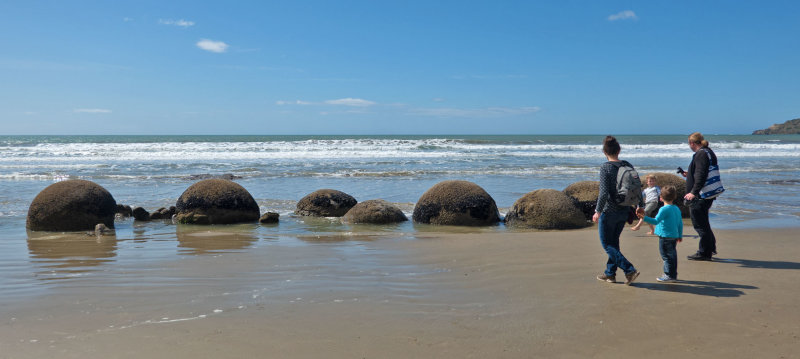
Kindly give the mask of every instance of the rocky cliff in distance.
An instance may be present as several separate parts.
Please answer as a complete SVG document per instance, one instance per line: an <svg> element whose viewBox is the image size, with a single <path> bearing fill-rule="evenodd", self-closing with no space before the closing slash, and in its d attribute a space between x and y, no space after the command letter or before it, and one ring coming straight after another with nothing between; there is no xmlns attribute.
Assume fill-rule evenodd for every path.
<svg viewBox="0 0 800 359"><path fill-rule="evenodd" d="M761 130L757 130L752 133L754 135L762 135L785 134L800 134L800 118L790 120L782 124L775 124L766 129Z"/></svg>

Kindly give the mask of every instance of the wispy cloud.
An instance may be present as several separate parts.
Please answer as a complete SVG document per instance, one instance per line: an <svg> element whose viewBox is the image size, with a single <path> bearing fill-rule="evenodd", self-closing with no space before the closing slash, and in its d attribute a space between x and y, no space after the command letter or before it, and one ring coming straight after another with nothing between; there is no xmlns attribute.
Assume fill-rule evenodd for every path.
<svg viewBox="0 0 800 359"><path fill-rule="evenodd" d="M73 112L78 113L83 113L100 114L111 113L112 111L108 109L103 109L96 108L92 109L74 109Z"/></svg>
<svg viewBox="0 0 800 359"><path fill-rule="evenodd" d="M292 101L288 101L280 100L275 102L278 105L310 105L314 104L311 102L298 100Z"/></svg>
<svg viewBox="0 0 800 359"><path fill-rule="evenodd" d="M629 10L625 10L620 12L619 13L608 16L608 21L629 20L638 20L637 16L633 11Z"/></svg>
<svg viewBox="0 0 800 359"><path fill-rule="evenodd" d="M195 25L195 22L182 19L177 20L169 19L159 19L159 24L166 25L172 25L187 28L192 26Z"/></svg>
<svg viewBox="0 0 800 359"><path fill-rule="evenodd" d="M217 41L206 39L202 39L196 43L196 46L201 49L204 50L217 53L225 53L229 45L221 41Z"/></svg>
<svg viewBox="0 0 800 359"><path fill-rule="evenodd" d="M472 79L477 80L502 80L511 79L509 80L518 79L524 79L528 77L527 75L513 74L503 74L491 75L474 74L470 75L453 75L452 78L458 80Z"/></svg>
<svg viewBox="0 0 800 359"><path fill-rule="evenodd" d="M325 104L336 105L350 106L357 107L366 107L371 106L376 104L375 102L357 98L342 98L344 99L329 100L325 101Z"/></svg>
<svg viewBox="0 0 800 359"><path fill-rule="evenodd" d="M355 98L343 98L341 99L328 100L321 102L313 102L300 100L288 101L282 100L276 101L276 105L330 105L339 106L360 107L362 108L372 106L378 104L375 102L363 99Z"/></svg>
<svg viewBox="0 0 800 359"><path fill-rule="evenodd" d="M130 22L134 21L134 19L129 17L124 17L123 20L123 22Z"/></svg>
<svg viewBox="0 0 800 359"><path fill-rule="evenodd" d="M541 111L539 107L490 107L486 108L473 109L457 108L419 108L410 110L410 114L437 117L456 117L479 118L491 118L507 116L531 114Z"/></svg>

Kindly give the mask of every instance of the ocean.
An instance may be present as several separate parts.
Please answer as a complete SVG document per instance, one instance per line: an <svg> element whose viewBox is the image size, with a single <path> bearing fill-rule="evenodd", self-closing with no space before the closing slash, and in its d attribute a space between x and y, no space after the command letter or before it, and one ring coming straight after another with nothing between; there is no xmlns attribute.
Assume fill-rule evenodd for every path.
<svg viewBox="0 0 800 359"><path fill-rule="evenodd" d="M159 261L172 261L183 255L200 255L242 251L268 244L302 246L322 242L337 242L340 250L361 251L363 240L379 238L381 234L411 238L420 233L435 231L493 232L512 231L501 224L485 228L450 228L406 223L384 226L357 226L341 224L338 219L296 217L292 213L298 200L317 189L328 188L346 192L360 201L380 198L398 205L410 218L417 199L434 184L446 180L467 180L482 186L495 200L502 215L525 193L539 189L562 189L574 182L597 179L599 166L606 160L601 150L602 136L573 135L569 136L510 135L506 136L0 136L0 264L0 284L7 299L16 294L23 298L42 288L42 283L78 278ZM84 234L28 233L25 228L26 213L33 198L48 185L66 179L90 179L109 190L118 203L152 210L173 205L182 192L201 177L230 175L253 195L261 210L278 212L281 216L279 225L252 224L205 227L178 226L160 221L134 223L133 219L117 220L115 240L98 242ZM800 223L800 136L707 135L718 157L726 192L715 202L711 216L712 228L797 227ZM692 154L684 135L618 136L622 146L621 158L630 161L642 175L651 172L675 173L677 166L688 167ZM119 275L113 281L127 283Z"/></svg>
<svg viewBox="0 0 800 359"><path fill-rule="evenodd" d="M83 179L96 182L110 191L118 203L143 207L149 211L172 205L186 188L201 178L230 174L253 195L263 212L274 211L281 214L281 233L312 234L319 226L305 227L292 215L296 202L305 195L322 188L338 189L360 200L383 199L396 204L410 215L417 200L428 188L441 181L455 179L471 181L483 187L495 200L502 214L523 194L537 189L550 188L560 190L577 181L596 180L598 167L605 159L601 151L602 136L550 136L515 135L511 136L0 136L0 237L25 237L24 224L29 204L38 192L54 182L66 179ZM744 222L756 227L766 219L772 225L797 225L800 200L800 136L739 136L721 135L708 137L719 158L723 182L727 190L714 205L712 221L718 226L729 226ZM622 146L621 158L631 161L640 173L661 172L675 173L677 166L688 167L692 153L685 142L686 135L672 136L618 136ZM325 230L339 231L336 225Z"/></svg>

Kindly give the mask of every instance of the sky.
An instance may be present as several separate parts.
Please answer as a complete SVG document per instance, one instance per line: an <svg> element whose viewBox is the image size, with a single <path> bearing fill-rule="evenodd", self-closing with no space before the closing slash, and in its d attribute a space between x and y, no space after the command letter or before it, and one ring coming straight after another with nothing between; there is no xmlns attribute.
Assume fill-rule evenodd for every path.
<svg viewBox="0 0 800 359"><path fill-rule="evenodd" d="M800 117L800 1L678 1L674 0L452 1L346 1L297 0L287 1L157 1L5 0L0 3L0 135L117 134L326 135L401 134L686 134L697 131L709 134L743 134Z"/></svg>

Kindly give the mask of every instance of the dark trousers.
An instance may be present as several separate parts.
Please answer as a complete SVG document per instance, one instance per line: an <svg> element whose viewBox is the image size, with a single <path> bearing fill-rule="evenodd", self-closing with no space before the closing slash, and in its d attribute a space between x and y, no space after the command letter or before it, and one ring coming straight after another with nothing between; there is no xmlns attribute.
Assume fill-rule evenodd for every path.
<svg viewBox="0 0 800 359"><path fill-rule="evenodd" d="M673 279L677 279L677 250L676 252L677 238L671 238L659 237L659 247L661 256L664 262L663 269L664 273L668 276Z"/></svg>
<svg viewBox="0 0 800 359"><path fill-rule="evenodd" d="M699 198L689 203L689 207L690 215L694 229L700 237L698 253L703 256L710 257L717 252L716 249L716 240L710 225L709 216L709 211L713 203L714 199L699 199Z"/></svg>
<svg viewBox="0 0 800 359"><path fill-rule="evenodd" d="M605 212L601 213L598 223L598 227L601 244L608 255L607 265L604 274L608 276L615 276L618 268L623 270L626 275L637 271L634 267L624 256L620 250L619 238L623 230L629 214L629 209L613 212Z"/></svg>

